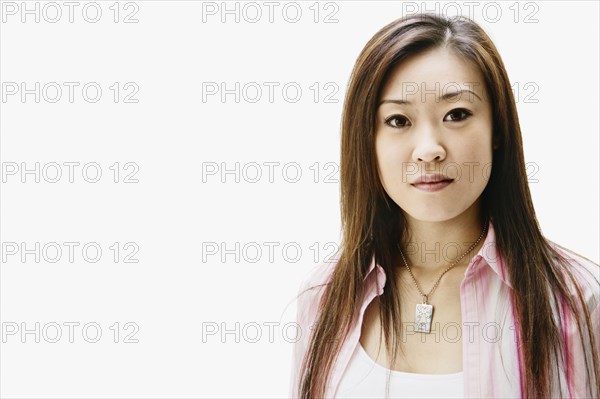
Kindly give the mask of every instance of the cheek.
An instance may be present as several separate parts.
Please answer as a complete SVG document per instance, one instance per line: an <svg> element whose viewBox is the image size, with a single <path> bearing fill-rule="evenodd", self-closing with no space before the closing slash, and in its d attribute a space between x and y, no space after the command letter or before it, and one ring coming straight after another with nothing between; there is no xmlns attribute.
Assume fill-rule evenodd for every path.
<svg viewBox="0 0 600 399"><path fill-rule="evenodd" d="M472 189L476 190L481 185L485 185L489 179L492 163L492 158L491 139L478 136L481 138L475 138L463 144L462 151L457 158L460 162L462 178L464 184L469 184L473 185Z"/></svg>
<svg viewBox="0 0 600 399"><path fill-rule="evenodd" d="M381 179L384 186L401 177L403 164L406 162L404 150L402 149L405 147L384 138L378 138L375 143L377 162Z"/></svg>

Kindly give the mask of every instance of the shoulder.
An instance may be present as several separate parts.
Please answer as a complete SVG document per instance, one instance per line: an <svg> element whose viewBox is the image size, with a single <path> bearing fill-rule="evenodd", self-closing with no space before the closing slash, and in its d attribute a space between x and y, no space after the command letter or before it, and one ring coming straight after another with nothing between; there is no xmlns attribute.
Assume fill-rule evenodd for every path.
<svg viewBox="0 0 600 399"><path fill-rule="evenodd" d="M575 321L580 318L583 322L584 312L579 312L575 314L571 313L567 316L560 314L560 318L568 350L568 362L564 367L571 372L575 397L598 397L594 393L595 385L590 383L588 371L588 356L592 354L593 348L591 339L592 335L597 346L600 342L600 265L585 257L557 244L550 241L551 246L561 255L565 258L567 264L563 266L568 268L580 289L585 304L589 313L591 324L584 323L581 332L579 328L579 323ZM572 283L567 282L571 294L576 303L579 303L578 294ZM563 320L567 325L562 325Z"/></svg>
<svg viewBox="0 0 600 399"><path fill-rule="evenodd" d="M600 309L600 265L587 258L552 241L548 240L552 248L567 260L565 267L568 267L570 271L582 292L585 301L591 312ZM573 295L578 295L572 284L569 284L573 292Z"/></svg>
<svg viewBox="0 0 600 399"><path fill-rule="evenodd" d="M297 317L300 324L305 326L311 325L316 318L321 298L327 285L330 281L337 262L324 262L311 269L304 278L301 283L297 294L298 312Z"/></svg>
<svg viewBox="0 0 600 399"><path fill-rule="evenodd" d="M313 326L317 318L321 299L324 291L332 276L332 273L337 263L326 263L322 263L311 269L301 282L296 298L297 305L296 326L299 329L297 338L294 343L292 366L292 377L290 381L290 385L289 398L295 398L299 397L299 388L303 365L309 346L310 339Z"/></svg>

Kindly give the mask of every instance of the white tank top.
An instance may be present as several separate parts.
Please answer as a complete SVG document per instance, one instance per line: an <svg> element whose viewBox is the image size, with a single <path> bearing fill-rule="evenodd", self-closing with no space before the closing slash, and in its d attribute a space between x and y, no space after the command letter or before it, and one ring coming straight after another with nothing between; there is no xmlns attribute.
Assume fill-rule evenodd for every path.
<svg viewBox="0 0 600 399"><path fill-rule="evenodd" d="M339 385L336 396L340 398L386 398L386 380L388 372L390 372L389 398L464 398L463 379L463 372L448 374L420 374L390 370L376 363L366 352L359 342Z"/></svg>

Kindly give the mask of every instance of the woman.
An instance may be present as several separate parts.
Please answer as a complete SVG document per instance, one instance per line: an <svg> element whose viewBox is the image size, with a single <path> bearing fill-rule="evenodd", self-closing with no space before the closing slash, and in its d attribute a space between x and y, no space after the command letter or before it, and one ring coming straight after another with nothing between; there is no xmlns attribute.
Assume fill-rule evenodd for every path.
<svg viewBox="0 0 600 399"><path fill-rule="evenodd" d="M600 392L599 340L600 318L599 266L545 238L539 228L528 187L519 122L510 83L502 61L490 38L472 21L422 14L399 19L382 28L366 45L355 64L346 96L342 121L341 172L341 200L343 240L337 263L320 266L303 284L298 299L298 322L302 332L295 348L291 392L292 397L540 397L596 397Z"/></svg>

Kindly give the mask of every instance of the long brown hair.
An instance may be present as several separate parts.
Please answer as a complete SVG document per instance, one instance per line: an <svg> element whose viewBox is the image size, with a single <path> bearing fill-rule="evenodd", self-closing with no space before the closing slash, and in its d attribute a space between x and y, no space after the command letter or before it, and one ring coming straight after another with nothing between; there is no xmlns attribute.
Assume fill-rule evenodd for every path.
<svg viewBox="0 0 600 399"><path fill-rule="evenodd" d="M482 195L482 220L489 219L494 225L497 249L505 262L513 289L511 298L521 339L523 364L521 391L525 397L549 397L553 391L553 361L557 363L563 350L561 328L553 318L552 300L556 306L562 298L573 315L583 315L582 319L575 317L581 338L588 336L591 343L591 366L586 352L586 369L590 386L600 393L600 366L590 316L581 288L569 270L569 260L554 249L541 233L528 186L521 133L515 101L502 59L488 35L472 20L462 17L451 19L431 14L418 14L398 19L385 26L370 39L358 57L350 78L343 110L341 129L341 211L343 234L338 261L319 303L319 313L300 372L299 397L324 397L332 367L346 337L356 319L363 296L363 281L373 257L386 273L389 286L380 297L380 313L388 354L393 347L391 365L396 361L396 337L400 336L400 306L396 276L397 245L406 235L406 223L398 206L385 192L379 177L374 143L377 102L391 69L405 58L417 53L445 45L481 70L493 107L493 139L499 146L494 152L490 179ZM569 281L574 283L576 295L569 291Z"/></svg>

